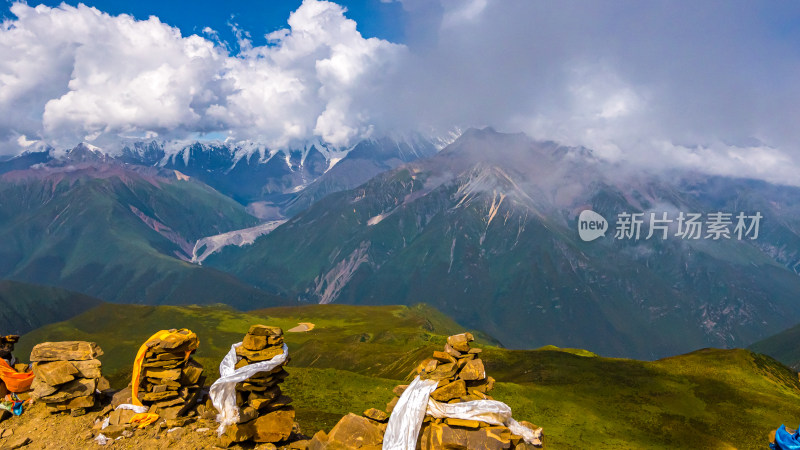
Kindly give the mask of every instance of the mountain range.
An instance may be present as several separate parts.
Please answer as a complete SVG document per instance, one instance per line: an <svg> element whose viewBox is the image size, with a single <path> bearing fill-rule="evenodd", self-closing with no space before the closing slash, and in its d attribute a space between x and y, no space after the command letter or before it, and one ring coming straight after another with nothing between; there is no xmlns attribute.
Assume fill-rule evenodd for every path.
<svg viewBox="0 0 800 450"><path fill-rule="evenodd" d="M64 152L47 149L25 153L0 163L0 237L5 244L0 247L0 278L64 287L114 302L157 304L225 303L245 309L287 303L285 299L245 283L226 273L190 263L203 261L202 253L235 240L252 229L265 230L258 217L275 217L282 224L283 210L290 202L293 210L328 191L349 188L390 167L436 152L434 142L420 138L385 139L362 142L348 150L335 150L316 142L301 149L268 153L262 149L243 149L221 144L195 143L171 152L163 142L136 143L112 154L86 143ZM311 184L303 199L295 196Z"/></svg>
<svg viewBox="0 0 800 450"><path fill-rule="evenodd" d="M186 304L226 302L239 307L281 303L280 299L245 284L227 273L189 263L194 243L205 235L255 225L259 221L246 213L243 206L203 184L171 170L117 164L95 159L77 158L58 165L50 164L24 170L8 171L0 177L0 277L10 279L66 288L109 301L132 303L163 303Z"/></svg>
<svg viewBox="0 0 800 450"><path fill-rule="evenodd" d="M365 140L348 149L333 149L314 142L298 150L270 151L196 142L175 150L161 142L137 143L111 155L84 143L67 152L30 152L0 163L0 235L4 240L0 277L68 288L108 301L153 304L226 303L245 310L278 304L339 303L374 305L429 303L468 327L487 332L509 348L534 348L549 344L583 348L605 355L652 359L708 346L743 347L800 322L793 302L800 289L800 190L795 187L681 171L644 172L597 158L590 149L570 147L488 129L469 129L452 142L418 137ZM669 224L668 239L646 238L647 220L640 239L614 239L614 220L625 214L669 214L673 219L680 213L762 215L758 238L684 239L675 236L677 223ZM588 243L578 237L578 216L588 208L609 220L605 237Z"/></svg>
<svg viewBox="0 0 800 450"><path fill-rule="evenodd" d="M0 162L0 174L15 170L23 170L39 165L92 161L177 170L206 184L246 206L251 205L251 212L257 215L266 213L266 218L282 217L281 208L288 207L290 212L297 212L331 192L352 188L380 173L416 159L431 156L454 139L455 135L445 138L410 135L363 140L348 148L336 148L322 142L310 142L300 147L274 150L250 144L239 145L215 141L193 142L188 144L156 141L130 143L117 150L104 150L84 142L62 153L51 148L40 148Z"/></svg>
<svg viewBox="0 0 800 450"><path fill-rule="evenodd" d="M798 189L744 180L713 178L688 173L675 177L658 174L629 173L593 157L590 151L487 130L470 130L438 154L378 175L358 188L329 195L248 247L227 247L204 262L267 290L313 303L392 304L430 303L465 325L486 331L511 348L533 348L548 344L585 348L605 355L655 358L707 346L740 347L800 321L800 315L792 307L800 287L800 277L790 269L796 262ZM610 219L618 214L658 211L710 212L732 208L768 217L758 240L612 239L584 243L577 235L577 216L582 209L591 209Z"/></svg>

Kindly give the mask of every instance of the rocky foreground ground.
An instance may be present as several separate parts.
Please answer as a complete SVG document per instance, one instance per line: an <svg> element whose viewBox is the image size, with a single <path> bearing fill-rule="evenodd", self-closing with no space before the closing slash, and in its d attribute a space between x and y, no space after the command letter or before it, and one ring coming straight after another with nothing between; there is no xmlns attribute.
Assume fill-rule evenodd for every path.
<svg viewBox="0 0 800 450"><path fill-rule="evenodd" d="M83 448L97 446L112 448L246 448L312 450L380 449L387 429L387 422L406 386L395 387L396 397L382 410L371 408L361 414L346 414L330 431L313 431L306 436L295 421L289 398L281 394L279 385L287 374L282 366L285 359L277 360L270 372L248 373L247 379L236 384L235 396L239 414L221 436L217 435L218 404L202 385L202 368L188 356L196 347L196 336L187 330L171 330L148 342L144 363L141 398L150 404L149 409L158 413L157 421L137 426L133 411L127 408L136 394L130 386L120 391L92 389L85 401L68 386L101 378L99 362L94 373L80 373L71 360L83 363L103 353L95 344L83 342L45 343L35 348L36 366L38 384L33 392L21 394L21 399L26 400L24 413L18 417L4 411L0 425L0 449L17 448ZM417 367L416 373L438 385L431 395L434 400L450 403L489 399L494 380L486 375L479 349L470 348L471 333L449 336L444 351L437 351ZM424 450L480 448L490 450L534 448L501 424L492 425L474 420L425 417L418 446ZM238 358L237 369L268 360L282 352L283 338L281 328L253 325L245 337L243 345L234 349ZM164 348L171 346L185 350L185 358L175 360ZM161 377L170 370L178 371L174 377ZM541 429L538 430L537 446L541 446ZM75 348L74 356L61 348ZM532 430L538 429L533 424L523 423ZM162 405L166 401L180 404Z"/></svg>
<svg viewBox="0 0 800 450"><path fill-rule="evenodd" d="M796 373L768 357L745 350L706 349L657 361L641 361L601 357L586 351L551 347L527 351L502 349L480 336L481 359L488 375L498 380L489 395L511 406L516 420L527 420L545 428L545 448L581 448L604 449L636 448L659 449L690 448L765 448L771 432L781 424L794 428L800 416L800 383ZM296 308L274 308L246 314L226 307L186 307L105 304L68 322L52 325L22 337L14 354L24 360L37 343L69 340L79 337L96 343L103 349L102 372L116 389L130 383L130 368L138 348L153 332L155 324L162 327L178 323L195 331L202 341L195 358L208 372L207 384L220 376L214 371L233 343L241 340L251 324L260 323L278 326L287 331L303 321L317 324L311 332L284 335L292 358L282 392L292 398L302 433L312 437L321 429L328 433L348 412L360 417L368 409L384 410L395 386L410 383L415 366L443 348L448 336L462 332L463 328L429 307L318 305ZM0 427L11 427L16 433L27 418L23 416L0 422ZM138 447L144 440L134 437L118 441L114 446ZM54 415L49 433L55 436L56 428L71 425ZM210 448L215 437L211 434L199 441ZM71 437L88 428L88 424L65 434ZM82 443L81 448L104 448ZM67 448L77 447L62 439ZM28 448L42 448L39 443Z"/></svg>
<svg viewBox="0 0 800 450"><path fill-rule="evenodd" d="M99 447L93 440L103 414L99 408L79 417L72 417L66 414L51 414L43 403L35 403L20 416L7 419L0 424L3 436L0 440L0 448L60 449L110 448L119 449L160 449L164 448L187 449L209 448L215 445L216 437L213 431L216 427L214 421L200 418L181 427L170 430L159 425L152 425L143 429L126 430L122 438L110 442L103 447Z"/></svg>

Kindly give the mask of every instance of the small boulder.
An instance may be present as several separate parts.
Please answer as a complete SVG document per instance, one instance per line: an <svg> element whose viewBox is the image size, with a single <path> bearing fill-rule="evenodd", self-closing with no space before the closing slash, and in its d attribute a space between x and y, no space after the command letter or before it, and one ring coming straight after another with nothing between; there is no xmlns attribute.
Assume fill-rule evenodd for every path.
<svg viewBox="0 0 800 450"><path fill-rule="evenodd" d="M465 380L457 380L444 385L438 388L431 393L431 398L440 402L447 402L453 399L459 398L467 394Z"/></svg>
<svg viewBox="0 0 800 450"><path fill-rule="evenodd" d="M136 414L134 411L127 409L116 409L111 412L108 417L110 425L121 425L128 424L131 418Z"/></svg>
<svg viewBox="0 0 800 450"><path fill-rule="evenodd" d="M425 450L466 449L499 450L510 449L512 445L511 441L503 436L493 433L487 432L488 428L469 429L462 427L452 427L444 423L430 423L425 425L420 441L420 447Z"/></svg>
<svg viewBox="0 0 800 450"><path fill-rule="evenodd" d="M96 380L79 378L69 382L61 386L58 392L41 398L40 400L46 403L60 403L74 398L90 396L94 394L96 386Z"/></svg>
<svg viewBox="0 0 800 450"><path fill-rule="evenodd" d="M177 381L181 376L181 369L177 368L169 369L153 368L149 368L144 371L144 376L148 378L152 378L161 380L172 381Z"/></svg>
<svg viewBox="0 0 800 450"><path fill-rule="evenodd" d="M282 336L284 331L279 327L270 326L262 325L252 325L249 330L247 334L251 335L260 336Z"/></svg>
<svg viewBox="0 0 800 450"><path fill-rule="evenodd" d="M457 358L461 356L461 352L458 351L448 344L445 344L444 351L455 358Z"/></svg>
<svg viewBox="0 0 800 450"><path fill-rule="evenodd" d="M337 447L333 446L329 447L327 441L321 441L316 436L309 440L307 445L306 450L323 450L339 448L339 449L343 448L341 446Z"/></svg>
<svg viewBox="0 0 800 450"><path fill-rule="evenodd" d="M259 351L264 349L267 345L267 335L258 335L246 334L243 340L242 346L246 349L252 351Z"/></svg>
<svg viewBox="0 0 800 450"><path fill-rule="evenodd" d="M33 348L30 357L31 362L58 361L66 360L73 361L77 361L95 359L99 356L104 355L101 349L95 342L77 341L64 341L60 342L46 342L38 344Z"/></svg>
<svg viewBox="0 0 800 450"><path fill-rule="evenodd" d="M486 374L484 365L481 359L472 359L466 363L460 372L460 378L467 381L473 381L482 380L486 378Z"/></svg>
<svg viewBox="0 0 800 450"><path fill-rule="evenodd" d="M77 376L85 378L102 378L101 367L101 362L96 359L91 359L89 360L75 361L71 363L75 368L79 372Z"/></svg>
<svg viewBox="0 0 800 450"><path fill-rule="evenodd" d="M242 346L236 347L236 354L246 359L251 362L256 362L269 360L283 353L283 349L280 347L272 347L266 348L262 350L256 351L252 351L248 350Z"/></svg>
<svg viewBox="0 0 800 450"><path fill-rule="evenodd" d="M39 363L35 363L33 366L35 376L42 379L45 383L51 386L57 386L68 382L74 380L79 372L71 362L67 361L53 361L55 362Z"/></svg>
<svg viewBox="0 0 800 450"><path fill-rule="evenodd" d="M459 352L469 352L470 348L469 342L474 341L474 336L470 333L464 333L460 334L447 337L447 343L454 349Z"/></svg>
<svg viewBox="0 0 800 450"><path fill-rule="evenodd" d="M371 408L365 411L364 411L363 415L368 418L377 422L383 423L388 421L389 415L383 411L378 410L374 408Z"/></svg>
<svg viewBox="0 0 800 450"><path fill-rule="evenodd" d="M432 358L428 358L420 363L417 368L416 372L420 374L431 373L436 369L439 364L437 360Z"/></svg>
<svg viewBox="0 0 800 450"><path fill-rule="evenodd" d="M443 363L454 363L456 360L454 356L444 351L434 351L433 354L433 358Z"/></svg>
<svg viewBox="0 0 800 450"><path fill-rule="evenodd" d="M29 437L21 436L19 437L13 438L3 445L3 449L14 450L25 446L32 442Z"/></svg>
<svg viewBox="0 0 800 450"><path fill-rule="evenodd" d="M380 427L363 417L350 413L340 420L327 435L329 443L334 442L350 447L355 448L370 446L377 446L381 444L383 440L383 433Z"/></svg>
<svg viewBox="0 0 800 450"><path fill-rule="evenodd" d="M226 448L235 443L247 441L254 435L253 421L241 424L232 424L226 428L224 434L220 437L219 442L220 446Z"/></svg>
<svg viewBox="0 0 800 450"><path fill-rule="evenodd" d="M105 392L111 390L110 382L104 377L102 376L97 379L97 384L96 389L101 392Z"/></svg>
<svg viewBox="0 0 800 450"><path fill-rule="evenodd" d="M170 351L171 353L175 353L190 349L196 349L199 343L197 335L189 330L185 329L178 330L172 329L169 335L162 339L157 338L147 342L147 344L150 349L156 351Z"/></svg>
<svg viewBox="0 0 800 450"><path fill-rule="evenodd" d="M130 426L127 424L120 424L116 425L110 425L100 431L102 434L109 438L114 439L123 435L123 432L127 430Z"/></svg>
<svg viewBox="0 0 800 450"><path fill-rule="evenodd" d="M291 408L282 408L263 415L257 418L252 422L254 430L253 441L258 442L280 442L288 439L292 432L295 418L295 411Z"/></svg>
<svg viewBox="0 0 800 450"><path fill-rule="evenodd" d="M33 397L38 399L55 393L58 389L57 387L49 385L43 380L39 377L35 377L32 383L31 387L33 391Z"/></svg>

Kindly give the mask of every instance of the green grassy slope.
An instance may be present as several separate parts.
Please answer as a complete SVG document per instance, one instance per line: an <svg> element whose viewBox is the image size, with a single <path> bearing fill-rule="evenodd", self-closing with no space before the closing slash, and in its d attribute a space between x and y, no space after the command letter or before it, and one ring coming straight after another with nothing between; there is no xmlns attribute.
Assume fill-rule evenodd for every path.
<svg viewBox="0 0 800 450"><path fill-rule="evenodd" d="M81 294L57 288L36 285L6 280L0 280L0 335L21 334L51 323L68 319L100 304L101 300Z"/></svg>
<svg viewBox="0 0 800 450"><path fill-rule="evenodd" d="M286 304L275 297L238 280L231 275L180 260L177 256L186 257L197 238L254 225L258 221L246 213L242 206L200 183L169 178L170 173L141 173L116 166L109 167L70 172L7 174L0 183L0 276L10 279L62 287L109 301L148 304L183 304L224 302L240 308L250 308Z"/></svg>
<svg viewBox="0 0 800 450"><path fill-rule="evenodd" d="M130 365L141 343L159 329L190 328L200 336L201 344L196 356L214 378L218 375L218 363L233 343L239 342L252 324L263 323L279 326L287 330L302 321L315 323L317 327L310 333L287 333L287 341L292 350L292 361L294 366L344 369L367 375L401 379L408 375L415 363L434 349L442 346L447 335L462 332L460 326L437 311L426 306L361 307L344 305L321 305L273 308L243 313L226 306L153 306L112 304L106 303L68 321L52 324L27 334L17 346L18 354L24 358L36 343L47 340L94 340L104 349L104 373L114 382L122 386L130 373Z"/></svg>
<svg viewBox="0 0 800 450"><path fill-rule="evenodd" d="M490 338L482 337L476 345L483 348L487 372L499 381L493 397L511 405L518 419L529 420L545 428L548 448L764 448L769 431L782 423L795 426L800 419L800 385L796 373L770 358L743 350L708 349L651 362L599 357L586 352L548 347L538 350L508 350L492 345ZM242 313L223 307L153 307L104 304L68 321L43 327L24 336L17 353L21 356L41 340L90 339L99 343L105 350L104 369L117 387L125 383L137 346L156 329L187 326L199 334L202 343L196 357L215 378L217 364L232 342L240 340L250 324L259 322L289 328L302 321L316 323L316 328L308 333L286 335L292 358L285 390L294 398L301 427L308 433L330 428L345 412L359 412L368 407L382 408L392 397L390 388L407 380L415 364L443 344L446 335L463 330L455 323L428 306L359 307L338 305L274 308Z"/></svg>

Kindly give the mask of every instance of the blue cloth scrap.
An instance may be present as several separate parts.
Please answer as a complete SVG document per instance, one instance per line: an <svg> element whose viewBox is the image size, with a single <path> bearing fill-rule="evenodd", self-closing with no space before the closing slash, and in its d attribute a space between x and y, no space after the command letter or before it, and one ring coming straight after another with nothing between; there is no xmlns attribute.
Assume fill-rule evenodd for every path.
<svg viewBox="0 0 800 450"><path fill-rule="evenodd" d="M6 396L4 400L0 402L0 410L7 410L13 414L18 416L22 414L24 409L25 401L20 400L16 393L11 393Z"/></svg>
<svg viewBox="0 0 800 450"><path fill-rule="evenodd" d="M783 424L776 430L775 440L774 443L770 443L770 449L775 450L800 450L800 430L796 431L792 434L788 432Z"/></svg>

